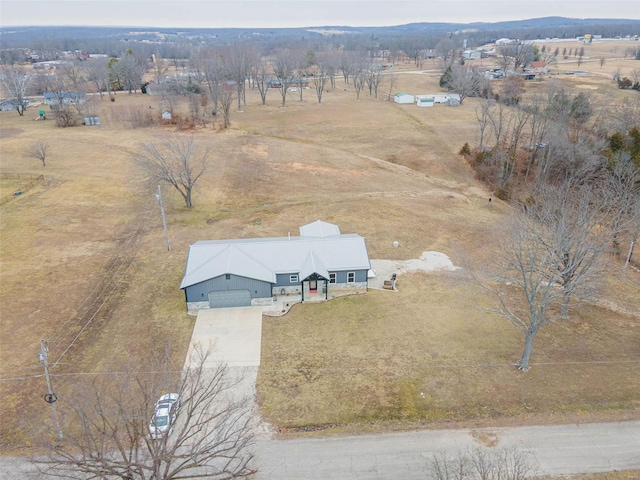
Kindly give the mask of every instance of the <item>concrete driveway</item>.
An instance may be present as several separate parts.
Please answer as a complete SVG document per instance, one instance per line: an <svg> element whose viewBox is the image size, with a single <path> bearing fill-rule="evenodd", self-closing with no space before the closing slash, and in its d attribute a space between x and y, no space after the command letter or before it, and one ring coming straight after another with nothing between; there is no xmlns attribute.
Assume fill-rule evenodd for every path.
<svg viewBox="0 0 640 480"><path fill-rule="evenodd" d="M228 378L234 385L224 393L231 400L240 400L249 399L253 400L252 415L256 425L259 437L268 438L271 434L271 426L262 421L259 409L255 402L257 374L260 363L261 351L262 315L264 310L260 307L234 307L199 310L192 335L189 352L186 359L184 369L188 368L193 349L198 345L205 349L212 347L211 352L205 364L205 371L209 369L213 370L222 363L226 364L228 368Z"/></svg>
<svg viewBox="0 0 640 480"><path fill-rule="evenodd" d="M231 367L256 367L260 366L262 319L262 309L258 307L237 307L199 310L192 336L190 351L198 344L205 348L213 346L213 351L207 362L213 367L222 362ZM188 362L191 355L187 355Z"/></svg>

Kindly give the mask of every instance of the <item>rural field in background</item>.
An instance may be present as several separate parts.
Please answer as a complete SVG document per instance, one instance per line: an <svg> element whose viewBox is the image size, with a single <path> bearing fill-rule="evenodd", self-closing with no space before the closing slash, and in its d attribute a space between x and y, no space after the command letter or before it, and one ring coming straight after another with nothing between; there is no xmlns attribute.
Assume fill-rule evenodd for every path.
<svg viewBox="0 0 640 480"><path fill-rule="evenodd" d="M69 384L112 372L126 359L141 366L169 340L176 367L182 366L195 320L186 315L183 293L178 289L189 245L197 240L294 235L300 225L319 219L338 224L342 232L364 235L371 259L411 259L430 249L448 254L460 271L399 276L398 292L378 291L319 304L295 306L285 317L264 319L262 356L257 396L266 420L288 431L307 426L333 425L336 432L356 432L446 424L514 424L637 418L640 407L640 376L636 375L640 344L640 273L630 269L624 277L617 262L602 283L600 296L573 310L570 319L543 329L536 340L530 373L524 375L511 366L521 354L522 339L515 327L476 308L467 264L480 269L492 253L492 232L510 208L495 200L490 208L486 191L457 153L465 142L476 145L475 99L467 99L459 108L402 106L363 94L357 103L354 92L338 78L335 91L326 93L320 106L312 90L305 91L303 103L291 92L282 110L278 91L270 91L263 107L256 92L249 91L243 113L233 113L230 130L199 126L190 132L213 148L209 168L197 186L192 211L171 190L164 189L172 250L167 252L153 183L146 181L133 160L139 145L176 129L172 126L130 128L116 121L123 109L137 109L158 116L158 97L117 93L115 103L97 101L102 127L56 128L54 121L33 121L37 111L29 109L23 118L12 112L0 112L1 173L43 174L46 181L0 207L1 261L0 387L5 411L0 444L5 452L27 445L33 423L49 423L49 411L42 398L46 388L37 356L41 339L50 340L51 360L61 360L54 370L54 388L62 398ZM606 76L552 76L569 87L621 98L638 92L620 92ZM439 92L438 74L398 73L394 91L422 94ZM37 138L50 142L46 168L22 153ZM84 302L99 290L103 307L94 318L83 317ZM0 196L12 193L13 183L0 182ZM533 81L528 90L544 89L544 81ZM609 73L617 61L610 60L601 69ZM635 68L635 62L627 59L622 70ZM414 70L411 65L398 65L398 72Z"/></svg>

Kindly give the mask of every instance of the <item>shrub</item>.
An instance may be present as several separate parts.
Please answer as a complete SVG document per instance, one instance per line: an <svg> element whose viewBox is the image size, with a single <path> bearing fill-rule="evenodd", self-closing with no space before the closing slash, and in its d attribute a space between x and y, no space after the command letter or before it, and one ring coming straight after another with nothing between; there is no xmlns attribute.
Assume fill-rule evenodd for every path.
<svg viewBox="0 0 640 480"><path fill-rule="evenodd" d="M459 152L459 155L465 156L466 157L471 155L471 150L469 144L467 143L469 142L465 143Z"/></svg>
<svg viewBox="0 0 640 480"><path fill-rule="evenodd" d="M76 123L76 118L72 112L64 108L62 108L55 111L55 118L56 126L63 128L75 126L77 122Z"/></svg>
<svg viewBox="0 0 640 480"><path fill-rule="evenodd" d="M491 157L491 152L489 151L479 151L475 153L475 162L479 164L483 163Z"/></svg>
<svg viewBox="0 0 640 480"><path fill-rule="evenodd" d="M506 188L499 188L495 190L494 195L497 198L504 201L509 201L510 197L510 193L508 189Z"/></svg>
<svg viewBox="0 0 640 480"><path fill-rule="evenodd" d="M633 83L629 78L625 77L622 78L617 81L618 84L618 88L623 89L628 89L632 87Z"/></svg>

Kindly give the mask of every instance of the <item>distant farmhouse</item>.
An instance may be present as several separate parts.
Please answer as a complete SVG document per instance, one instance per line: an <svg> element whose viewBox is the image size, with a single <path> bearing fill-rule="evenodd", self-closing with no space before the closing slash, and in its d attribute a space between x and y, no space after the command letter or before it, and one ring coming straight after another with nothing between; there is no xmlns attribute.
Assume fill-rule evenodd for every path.
<svg viewBox="0 0 640 480"><path fill-rule="evenodd" d="M50 106L53 111L57 106L78 103L85 103L85 96L84 92L58 92L54 93L48 92L43 94L44 98L44 103Z"/></svg>
<svg viewBox="0 0 640 480"><path fill-rule="evenodd" d="M8 100L4 100L0 101L0 111L7 111L18 110L19 104L19 102L15 99L6 99ZM24 100L23 103L23 109L25 109L30 105L30 101L28 100Z"/></svg>
<svg viewBox="0 0 640 480"><path fill-rule="evenodd" d="M188 312L194 314L201 309L244 306L273 305L281 297L290 298L294 301L311 302L323 301L341 296L367 292L370 263L364 237L357 234L341 234L338 225L317 221L300 227L300 236L199 241L190 246L184 276L180 288L184 290Z"/></svg>
<svg viewBox="0 0 640 480"><path fill-rule="evenodd" d="M528 68L524 70L527 71L535 73L545 73L545 74L549 72L549 68L545 61L533 61Z"/></svg>

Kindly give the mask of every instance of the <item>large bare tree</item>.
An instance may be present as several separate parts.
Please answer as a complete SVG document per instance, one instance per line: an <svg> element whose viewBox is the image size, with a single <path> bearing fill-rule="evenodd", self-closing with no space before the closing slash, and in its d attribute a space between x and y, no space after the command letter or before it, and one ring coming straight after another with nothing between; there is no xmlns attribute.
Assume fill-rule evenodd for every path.
<svg viewBox="0 0 640 480"><path fill-rule="evenodd" d="M492 265L483 267L485 277L476 276L478 282L494 301L488 306L482 306L487 311L496 314L506 319L522 333L524 340L524 347L519 360L516 365L520 370L528 371L530 367L530 358L533 348L534 341L540 329L554 320L552 307L563 298L563 290L557 287L561 277L556 254L547 245L548 232L543 231L541 225L524 212L514 212L497 232L496 247Z"/></svg>
<svg viewBox="0 0 640 480"><path fill-rule="evenodd" d="M512 214L498 235L494 263L486 269L490 277L478 282L496 301L485 310L498 314L510 321L524 335L525 345L517 366L524 371L528 370L533 343L540 329L556 319L567 315L571 301L583 299L596 289L598 279L604 268L605 253L611 237L611 212L609 204L589 179L576 179L561 186L548 185L536 192L536 203Z"/></svg>
<svg viewBox="0 0 640 480"><path fill-rule="evenodd" d="M245 43L233 43L223 49L222 53L226 75L236 83L238 112L242 112L242 104L246 105L245 98L246 79L251 71L257 57L254 47Z"/></svg>
<svg viewBox="0 0 640 480"><path fill-rule="evenodd" d="M187 208L193 208L192 197L194 187L205 171L211 149L196 143L193 136L169 136L142 145L137 160L148 176L156 181L167 183L176 189L183 198Z"/></svg>
<svg viewBox="0 0 640 480"><path fill-rule="evenodd" d="M195 70L198 74L200 81L206 85L212 104L212 112L214 116L217 115L219 104L219 97L222 85L224 74L224 67L221 52L214 47L204 47L194 52L190 58L191 68Z"/></svg>
<svg viewBox="0 0 640 480"><path fill-rule="evenodd" d="M167 364L145 371L135 366L124 366L118 374L101 376L78 385L59 401L64 420L64 439L51 446L48 456L37 461L42 475L67 479L177 480L194 478L227 479L247 478L257 471L253 465L254 453L255 420L251 413L252 399L238 394L234 389L240 380L224 364L208 365L208 351L194 349L187 367L182 373L171 370ZM178 393L179 401L170 433L156 439L150 438L148 425L153 413L155 400L167 392Z"/></svg>
<svg viewBox="0 0 640 480"><path fill-rule="evenodd" d="M84 63L82 68L85 70L84 74L88 82L92 84L100 95L102 101L104 91L108 91L110 87L109 82L109 70L108 66L109 58L90 58Z"/></svg>
<svg viewBox="0 0 640 480"><path fill-rule="evenodd" d="M328 75L326 67L322 60L318 60L317 65L312 68L312 75L311 80L315 90L318 101L318 105L322 105L322 98L328 79Z"/></svg>
<svg viewBox="0 0 640 480"><path fill-rule="evenodd" d="M485 82L484 78L477 69L460 65L452 66L448 81L448 88L460 95L460 104L462 104L465 98L477 95L481 90Z"/></svg>
<svg viewBox="0 0 640 480"><path fill-rule="evenodd" d="M223 117L223 128L228 128L230 124L231 108L235 95L232 89L223 87L219 94L219 102Z"/></svg>
<svg viewBox="0 0 640 480"><path fill-rule="evenodd" d="M260 55L260 58L252 64L251 75L253 83L258 90L262 101L262 105L266 105L266 98L269 87L270 69L269 63Z"/></svg>
<svg viewBox="0 0 640 480"><path fill-rule="evenodd" d="M280 83L280 92L282 99L282 107L286 107L286 100L289 84L293 75L295 64L288 49L278 49L274 54L272 60L272 67L275 76Z"/></svg>
<svg viewBox="0 0 640 480"><path fill-rule="evenodd" d="M121 84L121 87L129 91L129 93L135 92L141 87L143 75L146 73L148 65L147 58L140 52L135 52L130 49L124 53L112 67L120 80Z"/></svg>
<svg viewBox="0 0 640 480"><path fill-rule="evenodd" d="M558 275L550 279L561 286L563 295L560 315L564 317L568 315L571 300L584 298L592 292L604 268L604 254L607 250L612 236L618 228L613 224L614 212L610 203L599 189L591 185L594 181L578 177L559 186L546 185L537 192L535 205L529 207L528 213L540 226L542 232L548 232L548 236L539 236L556 259Z"/></svg>
<svg viewBox="0 0 640 480"><path fill-rule="evenodd" d="M26 108L27 100L26 96L31 82L33 78L33 75L17 68L11 67L5 67L0 72L0 81L6 93L19 115L23 116Z"/></svg>

